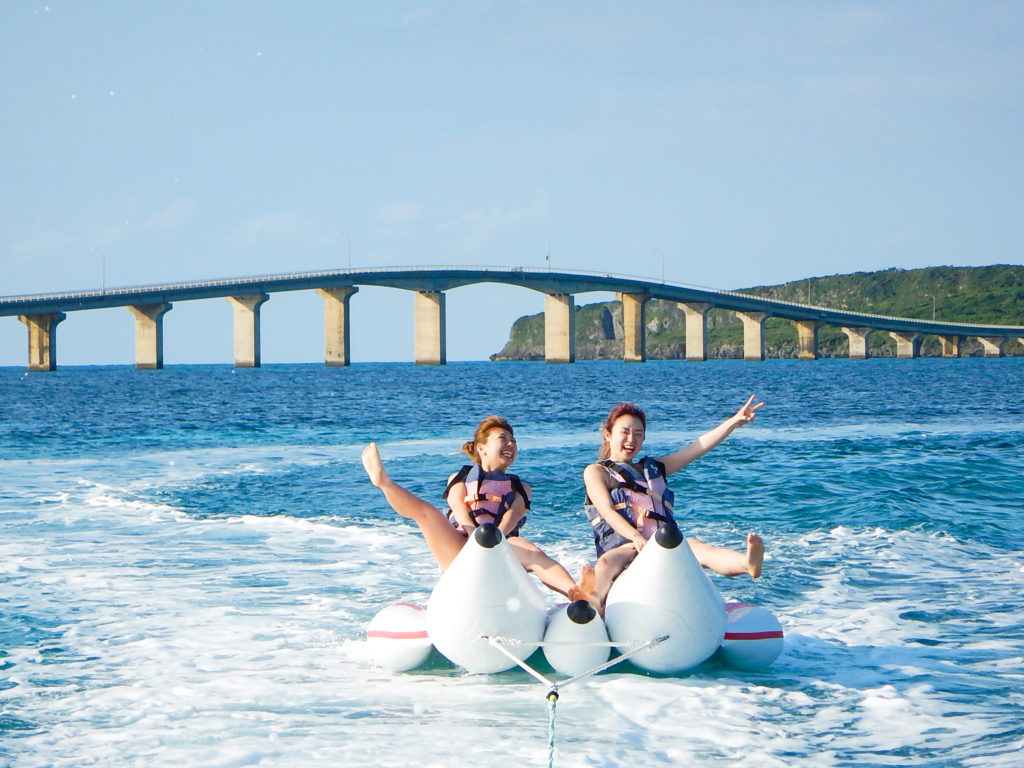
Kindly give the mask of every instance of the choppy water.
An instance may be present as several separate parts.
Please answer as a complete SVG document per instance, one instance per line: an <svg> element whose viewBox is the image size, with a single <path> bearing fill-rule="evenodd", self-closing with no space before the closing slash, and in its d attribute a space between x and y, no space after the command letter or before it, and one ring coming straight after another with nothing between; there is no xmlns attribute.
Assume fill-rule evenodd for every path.
<svg viewBox="0 0 1024 768"><path fill-rule="evenodd" d="M692 509L687 532L722 545L739 546L747 529L762 532L770 552L761 580L715 578L723 593L770 607L786 628L786 652L767 673L739 673L708 663L687 676L660 679L616 670L563 689L556 720L557 766L681 765L820 766L1018 766L1024 736L1024 359L619 363L450 365L443 368L364 364L345 369L279 365L250 372L210 365L141 373L128 368L81 368L40 375L0 368L0 766L78 766L547 765L548 713L544 688L520 671L472 677L448 668L397 676L369 667L362 633L380 607L404 597L424 602L438 573L416 529L394 517L362 474L357 455L367 440L376 439L394 477L435 501L479 417L498 411L514 421L521 450L515 469L535 487L528 535L575 572L593 556L579 473L597 449L597 425L612 403L630 398L648 409L648 451L668 452L720 421L754 391L769 402L755 423L673 479L678 509Z"/></svg>

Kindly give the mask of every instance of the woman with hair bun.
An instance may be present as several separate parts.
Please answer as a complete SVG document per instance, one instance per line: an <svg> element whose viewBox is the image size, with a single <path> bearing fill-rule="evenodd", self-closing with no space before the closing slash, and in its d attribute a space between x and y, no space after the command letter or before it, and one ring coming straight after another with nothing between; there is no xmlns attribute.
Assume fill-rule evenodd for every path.
<svg viewBox="0 0 1024 768"><path fill-rule="evenodd" d="M580 580L588 580L583 586L574 581L565 568L520 534L532 499L530 486L508 471L517 456L517 445L511 425L500 416L489 416L479 423L472 439L461 446L472 462L450 477L444 494L450 508L448 515L397 484L385 471L376 443L370 443L361 454L362 462L372 484L380 488L395 512L417 523L433 555L442 569L446 569L462 548L473 529L486 523L494 524L502 531L520 562L527 571L535 574L547 587L574 600L587 597L593 577L593 567L585 566Z"/></svg>
<svg viewBox="0 0 1024 768"><path fill-rule="evenodd" d="M738 427L750 423L764 403L755 403L752 395L735 414L685 447L660 458L644 457L637 459L645 438L646 420L644 412L632 403L620 403L613 408L601 427L602 441L598 462L589 465L583 473L586 492L586 512L593 528L597 553L596 576L591 600L603 613L603 605L614 580L629 565L660 525L675 524L672 510L673 494L667 487L666 478L707 453L722 442ZM719 548L690 537L686 540L700 564L726 576L748 574L755 578L760 576L764 555L764 543L757 534L749 533L745 552Z"/></svg>

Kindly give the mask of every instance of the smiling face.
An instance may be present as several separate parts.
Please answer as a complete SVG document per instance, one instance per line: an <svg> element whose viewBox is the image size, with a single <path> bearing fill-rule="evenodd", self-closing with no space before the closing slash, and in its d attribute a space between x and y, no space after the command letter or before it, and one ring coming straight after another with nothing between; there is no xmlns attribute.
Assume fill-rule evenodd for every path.
<svg viewBox="0 0 1024 768"><path fill-rule="evenodd" d="M476 442L475 447L481 468L487 471L506 471L515 460L517 453L517 445L516 440L512 433L502 428L494 428L489 431L482 442Z"/></svg>
<svg viewBox="0 0 1024 768"><path fill-rule="evenodd" d="M608 459L619 462L632 462L644 443L645 429L642 420L636 416L624 413L613 422L611 430L603 429L602 433L608 447Z"/></svg>

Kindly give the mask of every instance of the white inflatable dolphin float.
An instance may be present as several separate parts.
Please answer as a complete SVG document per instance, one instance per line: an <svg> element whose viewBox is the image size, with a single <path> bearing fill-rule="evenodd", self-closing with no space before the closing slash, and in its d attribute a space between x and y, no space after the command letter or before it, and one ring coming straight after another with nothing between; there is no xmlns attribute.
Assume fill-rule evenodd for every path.
<svg viewBox="0 0 1024 768"><path fill-rule="evenodd" d="M631 660L633 664L649 671L667 674L681 672L698 665L715 653L723 639L726 621L726 612L723 598L704 572L677 526L662 526L651 538L630 565L613 583L606 602L605 621L611 638L620 652L653 638L668 636L665 640L635 655Z"/></svg>
<svg viewBox="0 0 1024 768"><path fill-rule="evenodd" d="M509 642L506 647L518 660L525 660L538 648L543 638L547 619L547 610L544 600L497 527L484 524L476 529L435 586L427 605L427 632L435 648L450 661L472 673L491 673L504 671L515 665L515 661L495 648L489 638L501 638Z"/></svg>
<svg viewBox="0 0 1024 768"><path fill-rule="evenodd" d="M371 623L371 660L389 669L410 669L409 663L420 655L425 662L432 644L446 659L472 673L498 673L518 665L533 673L525 661L542 645L549 664L561 674L578 677L616 663L607 661L612 645L638 668L660 674L677 674L701 664L722 647L721 661L744 670L766 669L782 650L782 629L766 608L727 611L725 601L700 566L678 527L663 526L616 580L607 598L604 621L586 601L557 606L549 612L531 577L524 570L501 532L493 524L478 527L433 589L423 619L413 615L412 605L396 611L394 605L383 609ZM430 643L424 644L423 625Z"/></svg>

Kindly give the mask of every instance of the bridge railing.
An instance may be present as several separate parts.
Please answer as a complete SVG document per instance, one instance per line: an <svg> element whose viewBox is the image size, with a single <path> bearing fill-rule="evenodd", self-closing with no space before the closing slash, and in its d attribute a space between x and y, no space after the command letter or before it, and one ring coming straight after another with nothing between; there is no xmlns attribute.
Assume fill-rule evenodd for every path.
<svg viewBox="0 0 1024 768"><path fill-rule="evenodd" d="M556 270L510 266L390 266L269 274L244 277L216 279L39 294L25 294L0 297L0 306L48 302L72 302L84 299L130 297L143 294L258 286L265 283L277 283L274 290L286 290L285 284L367 275L409 273L444 273L461 272L519 274L533 277L548 276L555 278L567 276L642 284L650 289L659 286L699 292L713 296L740 298L746 301L753 300L766 306L780 306L800 310L843 315L854 321L861 317L864 321L893 321L904 322L911 320L928 323L926 319L858 312L759 296L755 294L721 289L618 273L564 269ZM993 325L942 321L931 321L935 324L951 329L993 329ZM614 293L616 286L609 285L607 290ZM1012 331L1017 326L1002 326Z"/></svg>

